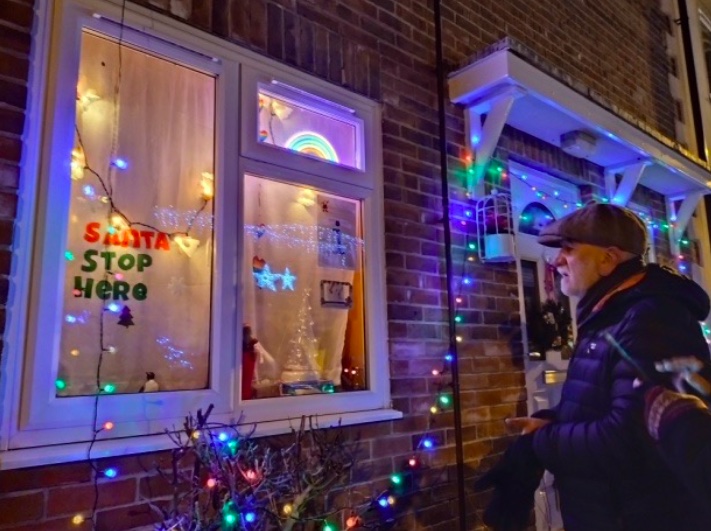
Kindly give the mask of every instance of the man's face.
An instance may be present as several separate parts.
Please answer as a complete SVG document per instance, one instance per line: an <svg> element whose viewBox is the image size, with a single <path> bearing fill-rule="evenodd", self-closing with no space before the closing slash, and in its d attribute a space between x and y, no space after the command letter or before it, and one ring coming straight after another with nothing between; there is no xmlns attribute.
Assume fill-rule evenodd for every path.
<svg viewBox="0 0 711 531"><path fill-rule="evenodd" d="M582 243L564 242L557 256L552 262L561 276L561 289L564 294L570 297L580 298L601 278L609 273L607 263L608 254L605 248Z"/></svg>

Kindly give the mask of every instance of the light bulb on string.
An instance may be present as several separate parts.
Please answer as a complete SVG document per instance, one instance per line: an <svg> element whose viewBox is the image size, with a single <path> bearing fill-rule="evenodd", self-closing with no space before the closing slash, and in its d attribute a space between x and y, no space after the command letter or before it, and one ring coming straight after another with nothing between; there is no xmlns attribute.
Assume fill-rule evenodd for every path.
<svg viewBox="0 0 711 531"><path fill-rule="evenodd" d="M386 497L382 497L378 499L378 504L383 508L389 507L388 506L388 502Z"/></svg>
<svg viewBox="0 0 711 531"><path fill-rule="evenodd" d="M442 373L437 369L433 369L431 372L433 376L438 376Z"/></svg>
<svg viewBox="0 0 711 531"><path fill-rule="evenodd" d="M214 175L209 172L203 172L201 175L201 194L202 198L206 201L210 200L214 198Z"/></svg>
<svg viewBox="0 0 711 531"><path fill-rule="evenodd" d="M206 482L206 486L211 489L215 487L217 484L217 480L214 478L209 478Z"/></svg>
<svg viewBox="0 0 711 531"><path fill-rule="evenodd" d="M124 216L118 213L113 213L110 218L110 222L112 227L117 230L123 230L129 227L129 223Z"/></svg>
<svg viewBox="0 0 711 531"><path fill-rule="evenodd" d="M85 520L84 516L80 514L75 514L72 519L72 523L75 525L81 525Z"/></svg>
<svg viewBox="0 0 711 531"><path fill-rule="evenodd" d="M84 176L86 164L85 157L83 151L80 147L78 147L72 150L71 155L72 159L70 165L70 169L71 171L70 176L72 180L81 180Z"/></svg>
<svg viewBox="0 0 711 531"><path fill-rule="evenodd" d="M112 161L112 165L116 167L117 169L121 170L125 170L129 167L128 161L122 158L116 158Z"/></svg>
<svg viewBox="0 0 711 531"><path fill-rule="evenodd" d="M355 515L351 515L346 521L346 525L347 529L352 529L356 527L360 524L360 519Z"/></svg>
<svg viewBox="0 0 711 531"><path fill-rule="evenodd" d="M229 439L229 435L225 432L220 432L220 433L218 436L218 440L222 442L224 442L228 440Z"/></svg>
<svg viewBox="0 0 711 531"><path fill-rule="evenodd" d="M92 104L102 99L96 92L94 89L88 89L82 94L78 94L77 97L83 111L87 111Z"/></svg>
<svg viewBox="0 0 711 531"><path fill-rule="evenodd" d="M105 469L103 473L105 477L109 478L113 478L117 477L118 473L118 469L112 467L110 468Z"/></svg>
<svg viewBox="0 0 711 531"><path fill-rule="evenodd" d="M103 429L109 431L113 429L114 427L114 423L110 421L108 421L104 423L102 427Z"/></svg>
<svg viewBox="0 0 711 531"><path fill-rule="evenodd" d="M65 381L62 379L58 379L55 381L55 385L58 390L63 390L65 389L67 385Z"/></svg>
<svg viewBox="0 0 711 531"><path fill-rule="evenodd" d="M115 392L116 391L116 387L115 385L111 383L108 383L103 386L103 391L108 394L111 394Z"/></svg>
<svg viewBox="0 0 711 531"><path fill-rule="evenodd" d="M408 464L411 468L415 468L419 464L417 458L413 456L408 460Z"/></svg>
<svg viewBox="0 0 711 531"><path fill-rule="evenodd" d="M248 511L250 512L245 513L244 517L246 522L251 523L253 523L256 519L256 513L252 511Z"/></svg>
<svg viewBox="0 0 711 531"><path fill-rule="evenodd" d="M422 446L427 449L431 449L434 447L434 443L432 439L430 438L426 438L422 440Z"/></svg>
<svg viewBox="0 0 711 531"><path fill-rule="evenodd" d="M437 414L439 410L438 409L435 405L431 406L429 411L430 411L431 414Z"/></svg>
<svg viewBox="0 0 711 531"><path fill-rule="evenodd" d="M288 516L288 515L292 514L293 510L293 506L290 504L288 503L284 505L283 509L282 509L284 514Z"/></svg>

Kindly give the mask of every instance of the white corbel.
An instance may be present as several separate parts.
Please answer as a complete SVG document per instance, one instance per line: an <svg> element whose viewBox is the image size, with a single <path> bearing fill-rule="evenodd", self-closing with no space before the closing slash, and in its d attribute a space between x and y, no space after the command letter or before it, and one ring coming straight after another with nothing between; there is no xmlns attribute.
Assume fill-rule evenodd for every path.
<svg viewBox="0 0 711 531"><path fill-rule="evenodd" d="M650 163L647 159L640 161L636 161L627 165L610 168L606 168L605 177L606 191L611 203L613 203L621 206L625 206L629 203L634 191L639 183L645 169ZM622 175L621 181L617 185L616 178L617 173Z"/></svg>
<svg viewBox="0 0 711 531"><path fill-rule="evenodd" d="M525 93L519 88L511 85L486 98L470 104L465 111L465 123L467 138L472 155L472 166L468 172L466 181L467 191L474 197L484 195L484 173L498 144L501 134L510 114L515 99ZM481 118L486 114L486 119Z"/></svg>
<svg viewBox="0 0 711 531"><path fill-rule="evenodd" d="M669 233L672 252L675 256L680 254L680 242L691 218L704 194L703 190L702 191L690 192L682 197L667 197L667 213L668 223L670 227ZM681 202L676 209L676 204L681 198Z"/></svg>

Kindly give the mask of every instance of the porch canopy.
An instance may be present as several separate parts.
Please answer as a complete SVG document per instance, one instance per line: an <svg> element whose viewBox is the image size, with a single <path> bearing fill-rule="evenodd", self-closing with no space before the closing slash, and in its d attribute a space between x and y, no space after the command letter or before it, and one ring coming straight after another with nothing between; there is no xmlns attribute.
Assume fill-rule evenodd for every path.
<svg viewBox="0 0 711 531"><path fill-rule="evenodd" d="M483 174L496 147L505 124L558 147L577 157L584 158L604 168L608 198L613 202L624 206L628 203L636 186L640 184L664 195L667 201L667 214L674 227L673 243L680 239L701 197L711 191L711 176L708 165L640 121L607 103L603 98L552 68L547 68L540 60L522 58L533 54L511 40L495 46L492 52L478 58L449 76L449 94L452 101L466 106L467 135L475 160L469 189L476 194L475 183L482 183ZM532 63L540 64L545 71Z"/></svg>

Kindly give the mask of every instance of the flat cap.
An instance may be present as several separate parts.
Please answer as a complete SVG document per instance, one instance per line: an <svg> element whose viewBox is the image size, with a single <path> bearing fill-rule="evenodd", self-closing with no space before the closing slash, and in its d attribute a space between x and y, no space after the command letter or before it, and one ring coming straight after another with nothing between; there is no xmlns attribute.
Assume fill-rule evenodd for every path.
<svg viewBox="0 0 711 531"><path fill-rule="evenodd" d="M638 255L644 255L647 250L647 230L645 224L638 216L628 209L614 205L599 203L592 203L544 227L540 232L538 238L538 243L548 247L560 247L564 241L577 242L603 247L616 247L622 250Z"/></svg>

